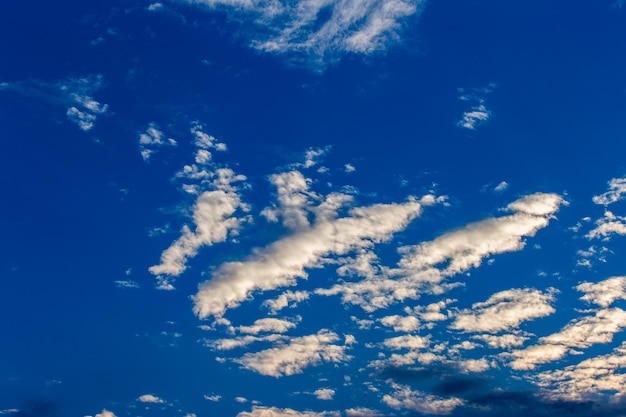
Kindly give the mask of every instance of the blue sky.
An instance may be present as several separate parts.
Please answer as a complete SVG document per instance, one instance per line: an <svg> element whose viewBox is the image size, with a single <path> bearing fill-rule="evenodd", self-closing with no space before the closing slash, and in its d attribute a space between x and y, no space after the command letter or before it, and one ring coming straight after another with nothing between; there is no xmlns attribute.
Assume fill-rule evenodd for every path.
<svg viewBox="0 0 626 417"><path fill-rule="evenodd" d="M116 0L108 2L5 2L0 5L0 179L4 196L0 219L0 416L348 417L403 416L617 416L626 415L626 266L622 260L626 231L626 79L626 15L621 1L371 0Z"/></svg>

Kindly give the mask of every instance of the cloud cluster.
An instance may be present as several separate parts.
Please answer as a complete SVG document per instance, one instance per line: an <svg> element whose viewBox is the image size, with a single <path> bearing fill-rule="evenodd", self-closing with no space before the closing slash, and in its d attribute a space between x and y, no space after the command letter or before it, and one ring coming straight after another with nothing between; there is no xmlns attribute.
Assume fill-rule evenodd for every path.
<svg viewBox="0 0 626 417"><path fill-rule="evenodd" d="M431 241L412 246L406 246L399 249L402 256L395 269L377 267L371 263L377 259L372 255L363 256L350 271L356 275L365 276L363 281L340 283L327 290L317 290L316 293L323 295L341 295L344 302L361 306L365 311L372 311L386 307L397 300L417 299L422 292L436 294L442 294L451 287L443 282L446 278L479 266L486 257L498 254L521 250L525 245L524 237L533 237L539 229L546 227L563 202L562 197L556 194L536 193L521 198L506 206L513 214L496 218L491 218L470 224L460 229L446 233Z"/></svg>
<svg viewBox="0 0 626 417"><path fill-rule="evenodd" d="M519 327L522 322L546 316L554 313L555 309L551 305L554 299L553 292L545 293L532 289L510 289L493 294L487 301L474 304L471 309L463 310L459 312L450 328L467 332L474 332L497 333L501 331L515 329Z"/></svg>
<svg viewBox="0 0 626 417"><path fill-rule="evenodd" d="M212 9L229 9L239 14L249 26L254 28L249 35L252 39L251 46L259 50L270 53L303 55L307 60L322 64L344 53L368 54L386 49L391 44L397 41L408 17L419 15L425 2L424 0L305 0L294 2L283 0L186 0L190 3L205 5Z"/></svg>
<svg viewBox="0 0 626 417"><path fill-rule="evenodd" d="M474 130L479 126L486 123L491 118L491 111L485 106L485 95L486 95L492 92L496 85L492 83L485 87L472 89L468 91L462 88L459 89L460 95L458 99L472 103L470 110L464 112L461 118L457 123L457 126L465 129ZM495 191L503 191L508 185L504 182L497 186Z"/></svg>
<svg viewBox="0 0 626 417"><path fill-rule="evenodd" d="M233 360L245 368L266 376L279 377L302 373L304 368L316 365L322 362L335 363L345 362L351 358L345 352L349 346L334 344L340 339L336 333L326 330L322 330L315 334L291 339L288 344L253 353L246 353L243 357Z"/></svg>
<svg viewBox="0 0 626 417"><path fill-rule="evenodd" d="M294 220L289 222L295 229L292 233L257 251L244 262L225 262L213 273L211 279L200 284L198 292L193 298L195 304L194 311L201 318L223 315L226 310L237 306L255 291L265 291L295 284L296 278L307 278L306 269L320 266L327 262L326 257L344 255L356 250L371 247L377 243L389 240L395 232L402 230L421 213L423 205L433 204L434 198L424 198L419 201L412 199L404 203L380 204L350 209L347 216L338 218L337 210L350 200L346 195L330 194L313 209L315 220L310 224L302 213L304 203L300 200L281 211L283 218ZM300 175L294 174L288 178L299 180ZM296 188L300 194L303 188Z"/></svg>
<svg viewBox="0 0 626 417"><path fill-rule="evenodd" d="M69 78L54 82L50 82L32 79L27 81L6 83L0 83L0 90L13 91L23 96L40 100L53 104L66 107L66 117L84 131L88 131L92 129L98 117L107 113L109 106L96 100L93 95L102 88L104 81L102 75L88 75L83 77Z"/></svg>
<svg viewBox="0 0 626 417"><path fill-rule="evenodd" d="M554 361L562 358L568 353L576 353L576 349L583 349L595 344L611 342L615 333L619 332L626 327L626 311L618 308L600 309L593 315L575 319L558 332L539 339L539 344L529 346L524 349L515 351L511 353L512 360L510 366L517 370L534 370L538 365Z"/></svg>
<svg viewBox="0 0 626 417"><path fill-rule="evenodd" d="M191 229L188 225L184 225L181 230L181 236L170 245L161 255L160 263L149 268L150 272L158 277L160 289L172 289L171 279L180 275L186 270L188 259L194 257L201 247L225 241L230 236L235 235L246 220L245 215L238 216L249 210L248 206L242 201L237 184L245 180L245 176L236 174L230 168L217 166L211 162L212 158L210 150L225 150L225 145L215 142L214 138L203 132L199 124L194 124L191 130L195 138L195 144L197 148L195 154L195 163L184 166L183 170L177 174L177 178L184 181L183 190L190 194L197 195L192 216L195 229Z"/></svg>

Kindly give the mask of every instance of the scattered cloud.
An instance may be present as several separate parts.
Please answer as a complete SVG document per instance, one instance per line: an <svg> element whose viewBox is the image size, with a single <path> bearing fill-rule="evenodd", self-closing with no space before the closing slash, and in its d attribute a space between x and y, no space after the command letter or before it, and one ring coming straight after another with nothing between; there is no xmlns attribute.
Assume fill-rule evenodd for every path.
<svg viewBox="0 0 626 417"><path fill-rule="evenodd" d="M95 415L95 417L116 417L116 415L112 412L105 409L100 413Z"/></svg>
<svg viewBox="0 0 626 417"><path fill-rule="evenodd" d="M474 332L497 333L501 331L509 331L518 328L522 322L547 316L555 312L552 303L554 299L553 291L546 293L532 289L512 289L499 292L491 296L487 301L473 304L471 309L463 310L458 313L450 328L467 332Z"/></svg>
<svg viewBox="0 0 626 417"><path fill-rule="evenodd" d="M486 87L467 90L463 88L459 88L459 100L472 103L470 110L464 112L461 118L457 123L459 127L471 130L475 130L479 126L484 124L491 118L491 111L485 106L485 96L491 93L496 86L496 84L492 83ZM505 184L506 189L506 183L504 182L499 185Z"/></svg>
<svg viewBox="0 0 626 417"><path fill-rule="evenodd" d="M502 192L509 188L509 184L505 181L503 181L499 183L494 189L495 192Z"/></svg>
<svg viewBox="0 0 626 417"><path fill-rule="evenodd" d="M351 271L356 275L365 276L365 280L345 282L336 285L329 289L318 289L315 293L323 295L341 295L344 302L361 306L366 311L373 311L386 307L397 300L418 299L421 293L443 294L452 287L443 283L446 278L479 266L486 257L497 254L521 250L525 245L524 237L532 237L541 229L546 227L563 202L562 197L556 194L536 193L521 198L508 205L506 209L514 213L507 216L491 218L470 224L460 229L446 233L431 241L412 246L406 246L398 249L402 256L395 270L373 265L376 260L374 256L368 255Z"/></svg>
<svg viewBox="0 0 626 417"><path fill-rule="evenodd" d="M348 163L344 165L344 168L345 172L350 173L355 172L356 170L356 169L352 164Z"/></svg>
<svg viewBox="0 0 626 417"><path fill-rule="evenodd" d="M105 114L109 109L108 105L99 102L92 96L104 86L104 80L102 75L88 75L82 77L68 78L54 82L31 79L24 81L0 83L0 91L12 91L25 97L44 101L56 105L66 107L66 117L84 131L88 131L92 129L98 117Z"/></svg>
<svg viewBox="0 0 626 417"><path fill-rule="evenodd" d="M325 411L321 412L305 411L298 411L291 409L284 409L273 407L254 406L250 412L241 412L235 417L340 417L340 412L331 412Z"/></svg>
<svg viewBox="0 0 626 417"><path fill-rule="evenodd" d="M295 284L295 278L305 278L307 274L305 268L319 267L328 261L324 258L330 255L343 255L362 248L366 248L390 239L393 233L402 230L421 213L423 205L435 203L433 197L420 200L410 199L407 203L383 204L352 208L346 217L337 218L337 210L351 200L347 195L329 194L319 205L314 208L315 220L312 224L305 223L305 218L298 213L299 205L297 210L291 211L287 217L299 219L293 223L298 225L294 232L264 248L256 250L254 254L245 261L224 263L214 272L211 279L200 284L199 291L193 298L195 305L194 310L199 317L220 316L229 308L233 308L243 301L254 291L264 291Z"/></svg>
<svg viewBox="0 0 626 417"><path fill-rule="evenodd" d="M140 153L144 161L148 161L158 148L164 146L177 146L177 141L171 138L166 139L164 134L155 123L150 123L148 127L145 131L138 134L138 138Z"/></svg>
<svg viewBox="0 0 626 417"><path fill-rule="evenodd" d="M310 298L310 293L306 291L294 291L288 290L279 295L276 299L268 300L264 301L263 305L267 307L273 315L279 311L287 307L293 308L297 306L301 302L306 300Z"/></svg>
<svg viewBox="0 0 626 417"><path fill-rule="evenodd" d="M420 391L414 390L407 386L398 384L393 384L394 391L390 394L384 395L382 401L391 408L398 410L407 410L423 414L432 415L445 415L450 414L456 408L465 404L464 400L460 398L452 397L445 398L425 393Z"/></svg>
<svg viewBox="0 0 626 417"><path fill-rule="evenodd" d="M591 240L594 239L609 240L610 236L614 234L622 235L626 235L626 217L618 216L609 211L605 211L604 216L595 222L596 227L589 232L585 237Z"/></svg>
<svg viewBox="0 0 626 417"><path fill-rule="evenodd" d="M581 297L581 300L599 305L600 307L605 308L609 307L613 302L619 299L626 300L626 277L621 276L619 277L612 277L596 283L586 282L582 283L575 287L577 290L585 293L585 295Z"/></svg>
<svg viewBox="0 0 626 417"><path fill-rule="evenodd" d="M140 286L137 282L130 280L116 280L115 283L118 288L140 288Z"/></svg>
<svg viewBox="0 0 626 417"><path fill-rule="evenodd" d="M210 395L206 395L205 393L204 398L205 400L213 402L219 402L221 399L222 397L223 396L214 394Z"/></svg>
<svg viewBox="0 0 626 417"><path fill-rule="evenodd" d="M333 399L335 394L335 390L328 388L321 388L323 389L319 389L315 390L313 394L315 395L317 399L322 400L331 400Z"/></svg>
<svg viewBox="0 0 626 417"><path fill-rule="evenodd" d="M242 357L233 361L240 364L245 368L266 376L279 377L302 373L304 368L316 365L322 362L339 363L347 361L351 358L345 352L348 346L333 344L340 340L336 333L321 329L317 334L294 338L287 344L254 353L247 353Z"/></svg>
<svg viewBox="0 0 626 417"><path fill-rule="evenodd" d="M284 0L267 1L259 0L186 0L190 3L208 6L210 10L228 9L238 14L249 28L250 46L261 51L276 54L286 54L303 60L307 63L316 67L324 66L346 53L366 55L385 50L400 40L400 36L409 19L420 14L425 4L425 0L366 0L357 2L349 0L305 0L294 3Z"/></svg>
<svg viewBox="0 0 626 417"><path fill-rule="evenodd" d="M156 396L155 396L151 394L144 394L137 398L138 401L144 403L164 403L165 401Z"/></svg>
<svg viewBox="0 0 626 417"><path fill-rule="evenodd" d="M580 349L587 348L595 344L602 344L611 342L615 333L619 332L626 327L626 312L618 308L598 310L594 315L574 320L558 332L539 339L539 344L529 346L522 350L513 351L510 356L513 360L509 365L515 370L530 370L535 369L537 365L546 363L561 359L568 353L576 353L575 348Z"/></svg>
<svg viewBox="0 0 626 417"><path fill-rule="evenodd" d="M622 200L626 194L626 178L613 178L608 182L608 186L609 190L601 195L595 196L591 199L594 203L606 206Z"/></svg>

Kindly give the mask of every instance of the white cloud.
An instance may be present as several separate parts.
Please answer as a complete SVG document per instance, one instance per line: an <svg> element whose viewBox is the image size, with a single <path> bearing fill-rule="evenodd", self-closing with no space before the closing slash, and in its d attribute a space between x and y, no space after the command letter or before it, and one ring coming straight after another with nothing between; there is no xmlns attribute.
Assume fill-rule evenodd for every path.
<svg viewBox="0 0 626 417"><path fill-rule="evenodd" d="M208 395L205 394L204 397L205 400L213 402L219 402L221 399L222 397L223 396L214 394Z"/></svg>
<svg viewBox="0 0 626 417"><path fill-rule="evenodd" d="M322 295L332 295L341 294L344 302L359 305L367 311L371 311L388 306L396 300L417 299L421 292L441 294L451 288L442 282L447 277L464 272L471 268L480 266L484 258L497 254L521 250L525 245L524 237L532 237L541 229L547 226L563 202L562 197L556 194L536 193L516 200L507 206L507 210L514 212L511 215L483 220L444 234L432 241L413 246L406 246L399 249L402 256L396 269L375 268L372 264L376 259L369 256L360 268L355 268L353 272L365 271L365 279L358 282L346 282L338 284L327 290L319 290L315 292Z"/></svg>
<svg viewBox="0 0 626 417"><path fill-rule="evenodd" d="M281 217L285 226L293 230L302 229L310 225L308 213L311 209L312 204L311 199L319 198L315 193L309 192L309 186L310 180L306 178L298 171L293 170L285 173L275 174L270 177L270 182L277 188L277 200L280 206L264 209L261 214L270 221L277 221Z"/></svg>
<svg viewBox="0 0 626 417"><path fill-rule="evenodd" d="M204 4L212 8L227 7L239 12L241 17L247 18L244 22L254 29L250 35L253 39L251 43L252 47L270 53L302 55L309 60L322 65L344 53L368 54L388 48L390 44L396 42L407 18L419 15L425 2L421 0L303 0L295 3L284 0L186 0L190 3Z"/></svg>
<svg viewBox="0 0 626 417"><path fill-rule="evenodd" d="M532 378L540 387L544 388L546 396L556 399L564 399L572 401L582 401L593 398L598 399L597 394L602 393L610 394L618 399L626 395L626 374L622 373L626 366L626 341L614 349L612 353L587 359L575 365L568 366L561 370L544 371Z"/></svg>
<svg viewBox="0 0 626 417"><path fill-rule="evenodd" d="M326 330L322 330L316 334L291 339L289 344L253 353L246 353L243 357L233 360L245 368L266 376L279 377L302 373L304 368L316 365L322 362L338 363L347 361L350 357L345 352L347 346L333 344L340 339L335 333Z"/></svg>
<svg viewBox="0 0 626 417"><path fill-rule="evenodd" d="M116 415L112 412L105 409L100 413L95 415L95 417L116 417Z"/></svg>
<svg viewBox="0 0 626 417"><path fill-rule="evenodd" d="M331 194L318 206L316 219L313 225L300 229L262 249L257 250L249 259L243 262L228 262L221 265L212 275L212 279L201 284L198 292L193 298L195 305L194 310L199 317L220 316L228 309L236 306L247 298L255 290L269 290L294 284L296 278L305 278L307 274L305 268L318 267L327 262L325 257L331 255L343 255L355 250L370 247L377 243L391 239L393 233L403 229L422 212L422 203L413 199L405 203L397 204L378 204L366 207L351 208L347 217L335 218L337 195Z"/></svg>
<svg viewBox="0 0 626 417"><path fill-rule="evenodd" d="M473 339L480 340L486 343L490 348L508 349L514 347L518 347L523 345L529 338L528 336L513 334L494 335L488 334L481 334L472 336Z"/></svg>
<svg viewBox="0 0 626 417"><path fill-rule="evenodd" d="M495 192L502 192L506 190L509 186L509 184L505 181L503 181L499 183L494 189Z"/></svg>
<svg viewBox="0 0 626 417"><path fill-rule="evenodd" d="M348 163L344 165L345 172L350 173L355 172L356 170L356 169L352 164Z"/></svg>
<svg viewBox="0 0 626 417"><path fill-rule="evenodd" d="M383 345L393 350L408 349L421 349L426 348L429 344L429 338L416 335L404 335L386 339L383 341Z"/></svg>
<svg viewBox="0 0 626 417"><path fill-rule="evenodd" d="M366 408L360 407L355 408L345 409L345 416L348 417L383 417L383 415L378 412L378 411Z"/></svg>
<svg viewBox="0 0 626 417"><path fill-rule="evenodd" d="M262 319L256 320L252 326L241 326L237 328L238 332L249 334L257 334L263 332L267 332L284 333L296 326L296 324L290 321L280 319L272 318L266 318Z"/></svg>
<svg viewBox="0 0 626 417"><path fill-rule="evenodd" d="M108 105L99 102L92 97L104 84L103 75L88 75L82 77L68 78L52 83L36 80L30 80L22 82L0 83L0 90L13 91L23 96L38 99L56 105L66 107L66 115L70 121L74 122L82 131L88 131L92 129L97 118L108 112Z"/></svg>
<svg viewBox="0 0 626 417"><path fill-rule="evenodd" d="M458 126L467 129L471 130L475 130L477 126L481 125L488 121L492 113L486 108L484 104L479 104L463 114L462 118L457 123Z"/></svg>
<svg viewBox="0 0 626 417"><path fill-rule="evenodd" d="M407 386L393 384L395 391L391 394L384 395L382 401L388 406L397 410L408 410L423 414L436 415L446 415L451 413L456 408L465 404L465 400L455 397L445 398L412 390Z"/></svg>
<svg viewBox="0 0 626 417"><path fill-rule="evenodd" d="M145 394L140 396L137 400L143 403L165 403L163 402L165 401L158 397L151 394Z"/></svg>
<svg viewBox="0 0 626 417"><path fill-rule="evenodd" d="M263 301L263 305L267 307L273 315L279 311L287 307L295 308L297 304L310 298L310 293L306 291L294 291L288 290L279 295L276 299Z"/></svg>
<svg viewBox="0 0 626 417"><path fill-rule="evenodd" d="M626 217L618 216L609 211L606 211L603 217L595 222L597 226L588 233L585 237L589 239L597 239L608 240L611 234L626 235Z"/></svg>
<svg viewBox="0 0 626 417"><path fill-rule="evenodd" d="M244 403L248 402L247 398L239 396L237 397L235 397L235 401L239 403Z"/></svg>
<svg viewBox="0 0 626 417"><path fill-rule="evenodd" d="M596 283L586 282L582 283L575 287L577 290L585 293L585 295L581 297L581 300L599 305L600 307L607 308L615 301L619 299L626 300L626 277L621 276L619 277L613 277Z"/></svg>
<svg viewBox="0 0 626 417"><path fill-rule="evenodd" d="M327 388L321 388L323 389L319 389L315 390L313 394L315 395L317 399L322 400L332 400L335 394L335 390Z"/></svg>
<svg viewBox="0 0 626 417"><path fill-rule="evenodd" d="M222 351L226 350L230 350L247 346L253 343L260 342L274 342L285 339L285 336L278 334L272 334L264 336L253 336L249 335L206 341L205 344L213 349Z"/></svg>
<svg viewBox="0 0 626 417"><path fill-rule="evenodd" d="M551 303L555 300L552 292L545 293L532 289L510 289L493 294L486 302L473 304L471 309L463 310L458 313L450 328L470 332L480 332L495 333L506 330L508 331L518 328L522 322L546 316L556 312Z"/></svg>
<svg viewBox="0 0 626 417"><path fill-rule="evenodd" d="M137 282L130 280L116 280L115 283L118 288L140 288L140 286Z"/></svg>
<svg viewBox="0 0 626 417"><path fill-rule="evenodd" d="M419 327L419 321L416 317L412 316L407 316L394 315L381 318L379 321L382 325L393 328L397 332L409 332L417 330Z"/></svg>
<svg viewBox="0 0 626 417"><path fill-rule="evenodd" d="M340 412L331 412L325 411L321 412L305 411L298 411L291 409L282 409L274 407L268 407L254 406L250 412L241 412L235 417L340 417Z"/></svg>
<svg viewBox="0 0 626 417"><path fill-rule="evenodd" d="M0 415L9 414L16 414L21 410L17 409L3 409L5 410L0 410ZM102 416L105 417L115 417L111 412L111 416ZM101 415L99 414L96 417ZM0 86L1 88L1 84Z"/></svg>
<svg viewBox="0 0 626 417"><path fill-rule="evenodd" d="M156 148L164 146L176 146L177 142L172 138L165 139L165 135L155 123L150 123L144 132L138 134L138 139L140 152L144 161L148 161L152 155L156 152Z"/></svg>
<svg viewBox="0 0 626 417"><path fill-rule="evenodd" d="M608 183L609 189L610 190L600 195L592 197L594 203L606 206L608 205L622 200L626 194L626 178L613 178Z"/></svg>
<svg viewBox="0 0 626 417"><path fill-rule="evenodd" d="M160 264L150 267L149 271L158 277L160 289L172 289L171 278L181 275L187 268L187 260L195 256L201 247L225 241L229 236L237 233L242 224L246 221L245 217L235 217L238 211L247 211L248 207L242 201L233 183L243 181L245 177L238 175L228 168L221 168L210 174L213 176L210 186L215 190L202 192L197 198L193 211L193 219L195 226L194 232L186 224L182 227L181 236L175 241L161 255Z"/></svg>
<svg viewBox="0 0 626 417"><path fill-rule="evenodd" d="M540 344L530 346L522 350L515 351L510 354L513 359L510 365L513 369L522 370L534 369L537 365L560 359L574 348L587 348L593 344L608 343L612 341L614 334L620 331L626 327L626 311L616 308L599 310L592 316L588 316L572 321L558 332L539 339Z"/></svg>

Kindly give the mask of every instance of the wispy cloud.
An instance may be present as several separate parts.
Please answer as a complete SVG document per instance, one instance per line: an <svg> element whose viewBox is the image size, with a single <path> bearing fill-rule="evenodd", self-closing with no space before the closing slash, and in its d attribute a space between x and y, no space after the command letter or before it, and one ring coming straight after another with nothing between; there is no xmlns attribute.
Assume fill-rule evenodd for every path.
<svg viewBox="0 0 626 417"><path fill-rule="evenodd" d="M458 91L462 94L459 97L460 100L470 103L471 107L469 110L464 112L461 118L457 123L459 127L471 130L475 130L479 126L484 124L491 118L491 111L487 108L485 96L493 91L497 84L491 83L486 87L467 90L461 87Z"/></svg>
<svg viewBox="0 0 626 417"><path fill-rule="evenodd" d="M298 411L291 409L284 409L273 407L254 406L250 412L241 412L235 417L339 417L342 415L338 412L326 411L321 412L305 411Z"/></svg>
<svg viewBox="0 0 626 417"><path fill-rule="evenodd" d="M32 79L24 81L0 83L0 91L12 91L26 97L44 101L56 105L66 107L66 117L84 131L88 131L92 129L98 117L107 113L109 108L107 104L100 103L93 96L104 84L103 75L88 75L83 77L69 78L53 82Z"/></svg>
<svg viewBox="0 0 626 417"><path fill-rule="evenodd" d="M458 313L450 328L470 332L497 333L501 331L508 331L518 328L522 322L546 316L556 312L551 304L554 300L553 292L545 293L532 289L512 289L499 292L491 296L487 301L474 304L471 309L463 310Z"/></svg>
<svg viewBox="0 0 626 417"><path fill-rule="evenodd" d="M336 333L326 330L322 330L315 334L291 339L289 344L253 353L247 353L242 357L233 361L240 364L245 368L266 376L279 377L302 373L304 368L316 365L322 362L335 363L345 362L351 358L345 353L349 345L338 345L339 337Z"/></svg>
<svg viewBox="0 0 626 417"><path fill-rule="evenodd" d="M248 34L251 47L265 52L295 56L317 65L324 65L347 53L358 54L369 54L379 51L384 51L399 40L403 29L408 23L410 17L419 15L425 5L425 0L305 0L294 2L282 0L187 0L188 3L205 5L212 9L221 9L226 8L238 14L251 29Z"/></svg>
<svg viewBox="0 0 626 417"><path fill-rule="evenodd" d="M401 259L395 269L372 265L376 260L374 256L369 255L351 271L356 275L365 277L362 281L340 283L328 289L319 289L315 292L322 295L341 295L344 302L360 306L367 311L372 311L386 307L396 301L419 298L421 293L441 294L452 288L443 281L447 278L479 266L486 257L498 254L521 250L525 245L524 237L532 237L541 229L547 226L563 202L562 197L555 194L535 193L510 203L506 208L514 214L495 218L491 218L470 224L460 229L442 235L432 241L400 248Z"/></svg>

